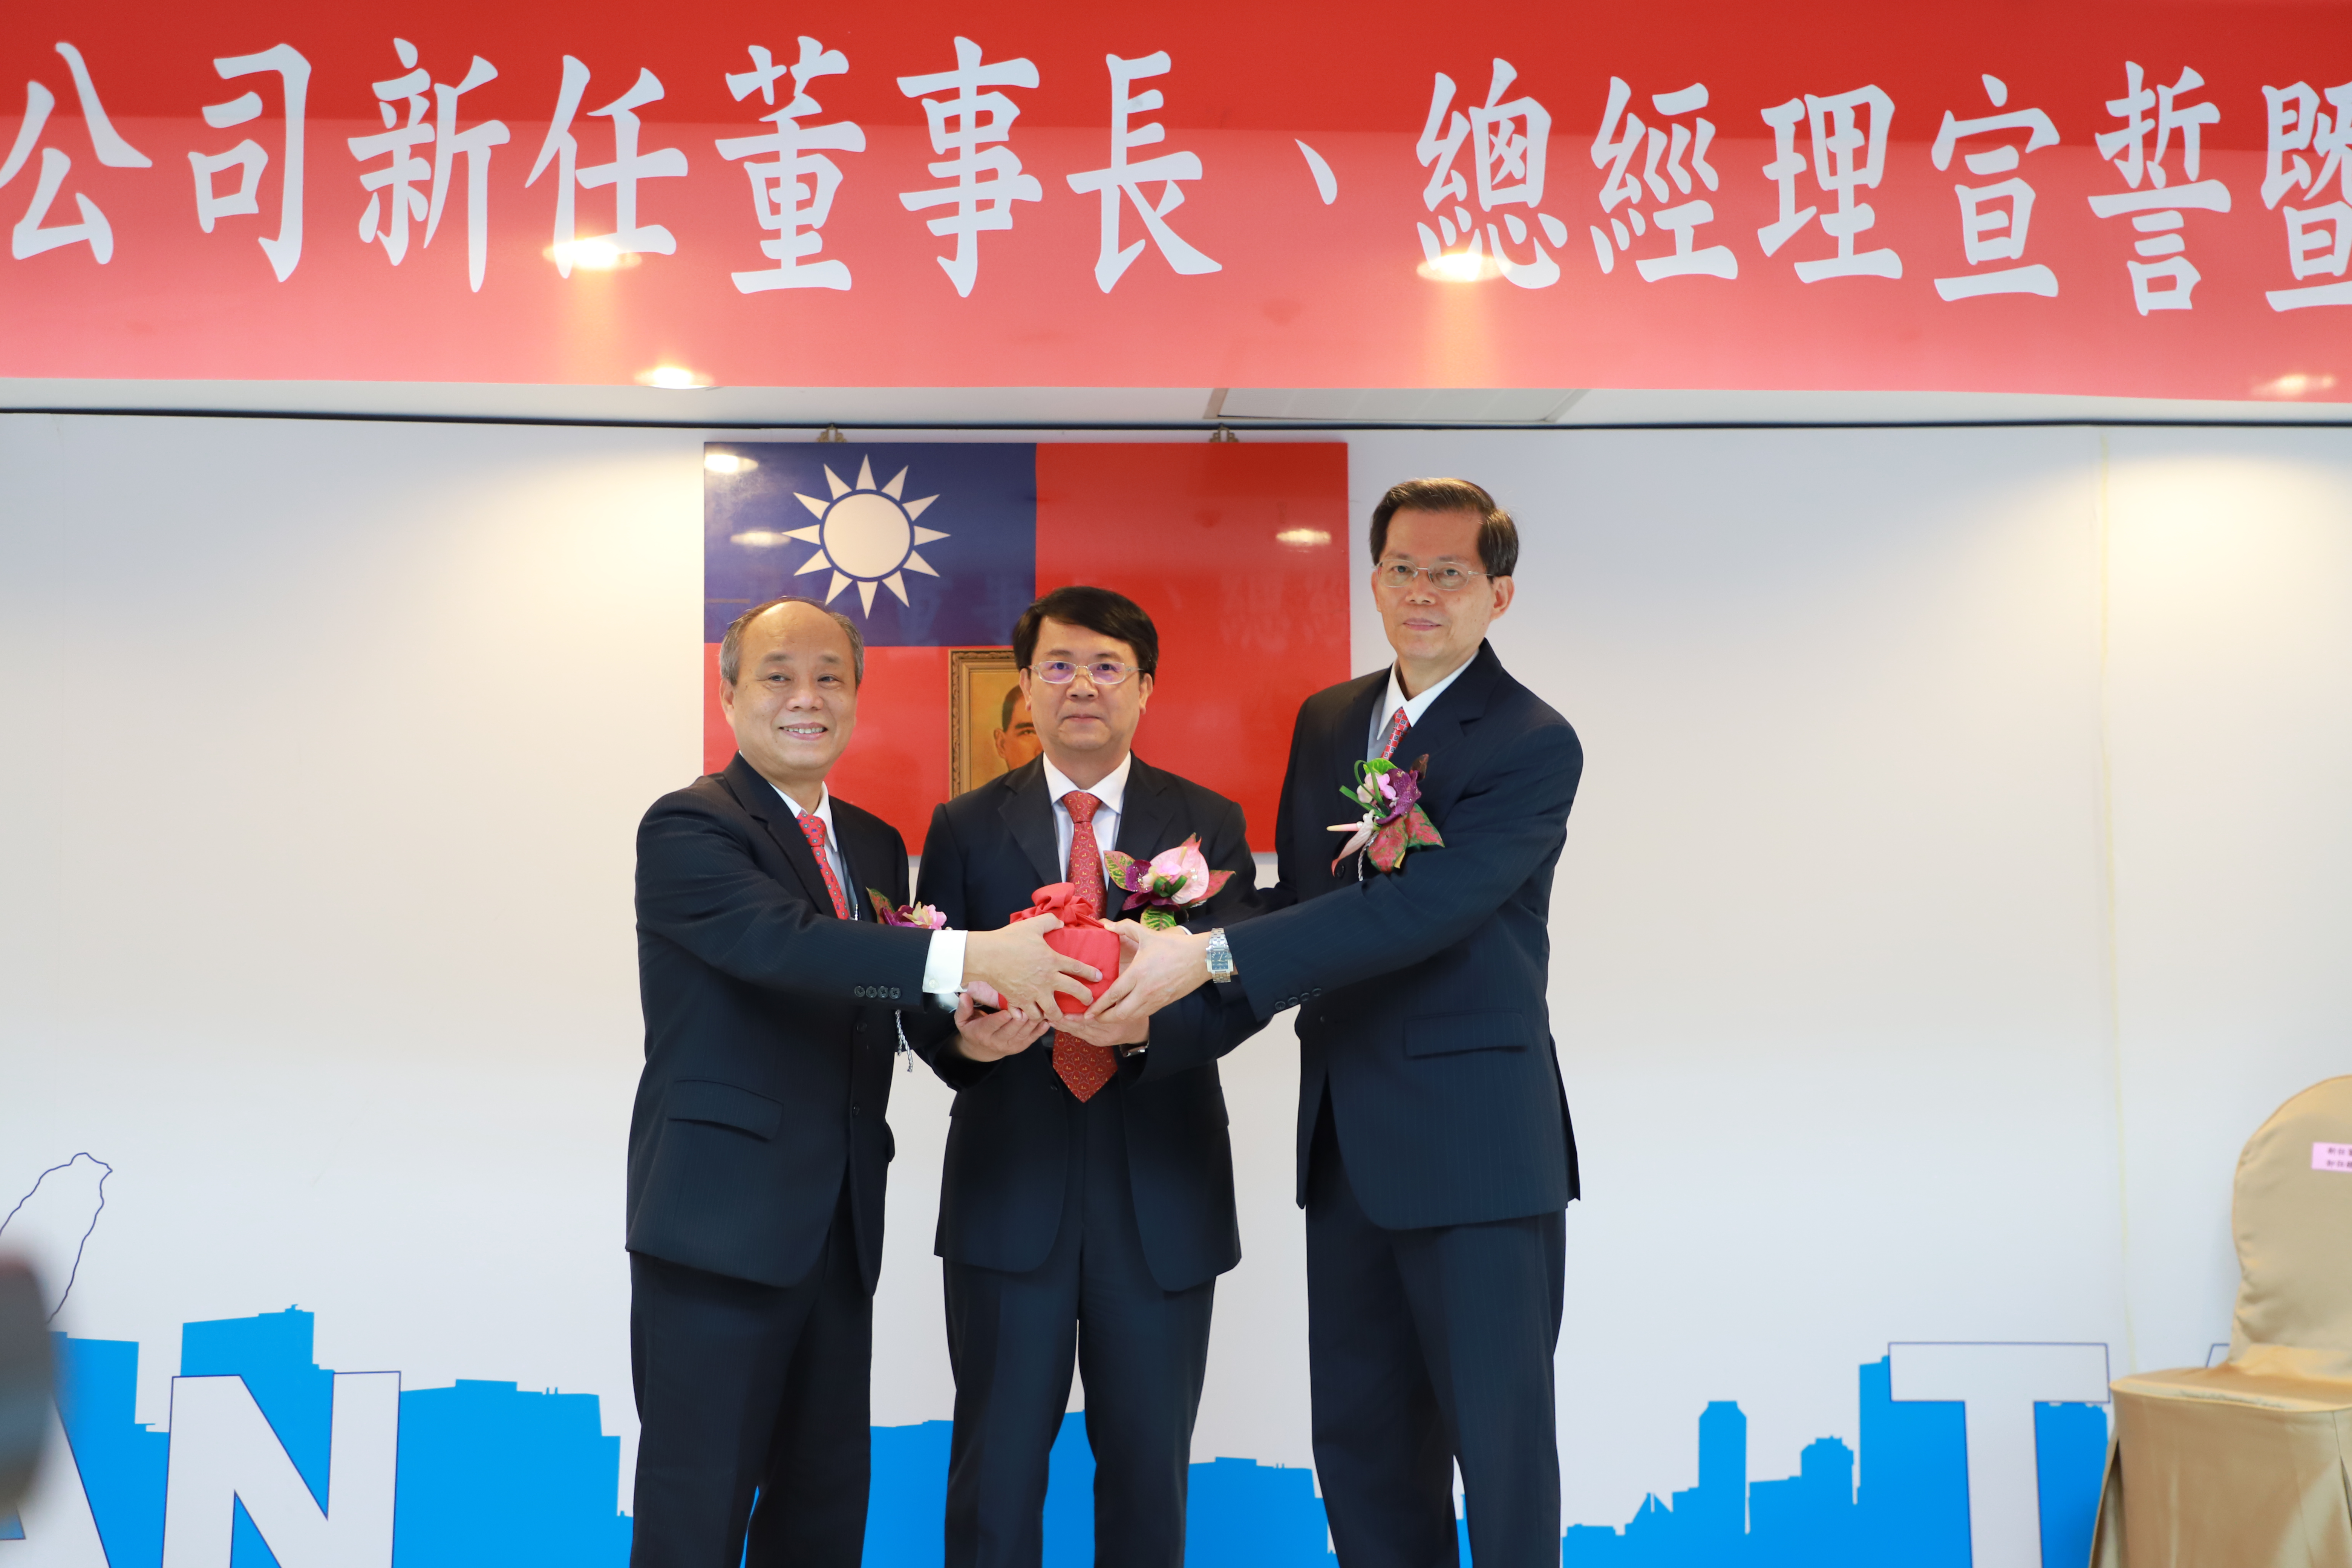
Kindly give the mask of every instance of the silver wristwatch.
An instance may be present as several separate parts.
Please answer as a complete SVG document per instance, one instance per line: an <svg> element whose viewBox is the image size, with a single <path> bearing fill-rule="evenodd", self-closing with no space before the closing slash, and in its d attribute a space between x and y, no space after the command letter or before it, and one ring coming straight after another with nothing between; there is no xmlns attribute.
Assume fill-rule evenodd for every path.
<svg viewBox="0 0 2352 1568"><path fill-rule="evenodd" d="M1230 983L1237 974L1231 948L1223 927L1209 931L1205 956L1210 980L1221 984Z"/></svg>

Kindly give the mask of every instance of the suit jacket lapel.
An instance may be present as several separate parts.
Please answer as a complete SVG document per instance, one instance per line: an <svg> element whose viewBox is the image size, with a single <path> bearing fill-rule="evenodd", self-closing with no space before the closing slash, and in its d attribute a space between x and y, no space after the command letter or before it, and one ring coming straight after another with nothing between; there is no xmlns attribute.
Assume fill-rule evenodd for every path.
<svg viewBox="0 0 2352 1568"><path fill-rule="evenodd" d="M1118 826L1117 849L1141 862L1173 844L1162 841L1170 832L1172 805L1165 773L1138 758L1131 764Z"/></svg>
<svg viewBox="0 0 2352 1568"><path fill-rule="evenodd" d="M1060 864L1057 828L1045 779L1042 760L1034 760L1003 780L1007 794L999 812L1010 837L1023 851L1036 875L1036 886L1045 886L1064 880Z"/></svg>
<svg viewBox="0 0 2352 1568"><path fill-rule="evenodd" d="M1331 751L1331 783L1336 789L1352 791L1356 784L1356 764L1368 757L1370 723L1390 679L1386 669L1360 679L1358 691L1342 708L1335 732L1329 737ZM1332 799L1331 804L1344 812L1345 803ZM1318 820L1317 829L1326 826Z"/></svg>
<svg viewBox="0 0 2352 1568"><path fill-rule="evenodd" d="M788 863L792 865L808 899L821 912L832 915L832 900L814 855L792 809L766 779L758 773L739 753L730 763L722 775L729 788L748 814L762 823Z"/></svg>
<svg viewBox="0 0 2352 1568"><path fill-rule="evenodd" d="M1494 687L1501 674L1501 666L1490 645L1485 643L1458 678L1433 702L1419 722L1408 728L1393 759L1407 767L1425 755L1432 760L1423 778L1428 797L1450 796L1458 779L1449 777L1444 757L1483 714Z"/></svg>

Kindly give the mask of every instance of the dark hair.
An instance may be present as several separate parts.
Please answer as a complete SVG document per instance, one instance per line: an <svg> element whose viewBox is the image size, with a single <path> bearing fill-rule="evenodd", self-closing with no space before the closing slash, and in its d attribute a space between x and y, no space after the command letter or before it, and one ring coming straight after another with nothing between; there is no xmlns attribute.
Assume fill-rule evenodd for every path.
<svg viewBox="0 0 2352 1568"><path fill-rule="evenodd" d="M1017 682L1008 689L1003 702L999 726L999 730L1009 730L1012 726L1012 719L1014 707L1022 699L1023 693Z"/></svg>
<svg viewBox="0 0 2352 1568"><path fill-rule="evenodd" d="M1370 531L1370 549L1376 564L1384 554L1391 520L1399 510L1412 510L1441 513L1473 512L1481 519L1476 545L1482 569L1496 578L1513 575L1518 553L1517 532L1513 520L1481 486L1461 479L1433 478L1402 481L1390 488L1372 511Z"/></svg>
<svg viewBox="0 0 2352 1568"><path fill-rule="evenodd" d="M845 633L852 651L856 682L862 687L864 668L864 640L857 627L844 615L809 598L798 595L781 595L752 606L737 616L726 628L720 644L719 670L723 684L734 686L740 674L740 642L745 627L757 617L779 606L793 604L806 605L829 616Z"/></svg>
<svg viewBox="0 0 2352 1568"><path fill-rule="evenodd" d="M1132 600L1108 589L1080 584L1056 588L1034 601L1022 615L1012 635L1016 666L1025 669L1031 665L1042 621L1048 618L1063 621L1128 644L1141 674L1155 675L1160 647L1156 629L1149 615Z"/></svg>

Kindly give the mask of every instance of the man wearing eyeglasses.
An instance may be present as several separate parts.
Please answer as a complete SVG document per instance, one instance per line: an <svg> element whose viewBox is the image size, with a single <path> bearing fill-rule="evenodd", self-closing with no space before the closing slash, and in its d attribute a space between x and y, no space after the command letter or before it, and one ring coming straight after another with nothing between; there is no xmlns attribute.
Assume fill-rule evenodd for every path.
<svg viewBox="0 0 2352 1568"><path fill-rule="evenodd" d="M959 1087L945 1154L939 1232L956 1397L946 1519L947 1568L1036 1568L1049 1454L1067 1405L1074 1363L1084 1378L1087 1435L1096 1461L1096 1560L1127 1568L1182 1568L1190 1442L1203 1382L1215 1280L1240 1258L1231 1152L1216 1059L1243 1037L1211 996L1111 1030L1018 1006L984 1015L970 991L959 1001L940 1070ZM936 809L925 843L918 894L960 929L1000 928L1043 885L1065 882L1106 922L1118 918L1127 894L1106 887L1104 857L1117 849L1140 863L1197 834L1207 867L1234 873L1222 890L1187 916L1212 926L1255 908L1255 870L1237 804L1135 756L1130 747L1154 689L1159 641L1150 617L1129 598L1098 587L1070 586L1044 595L1022 616L1013 633L1015 660L1044 754ZM992 1063L974 1082L970 1062Z"/></svg>
<svg viewBox="0 0 2352 1568"><path fill-rule="evenodd" d="M1582 763L1569 723L1503 669L1485 633L1512 605L1518 537L1512 521L1482 488L1460 479L1417 479L1391 487L1371 515L1372 592L1395 658L1391 667L1308 698L1297 719L1278 820L1279 886L1264 896L1267 912L1227 931L1150 933L1089 1014L1114 1029L1175 1000L1213 994L1249 1026L1295 1005L1301 1052L1297 1200L1306 1210L1316 1465L1340 1568L1437 1568L1458 1562L1451 1475L1462 1475L1472 1556L1480 1568L1558 1568L1561 1536L1552 1364L1562 1310L1565 1205L1578 1194L1576 1154L1546 1002L1551 885ZM1383 756L1407 765L1426 756L1422 803L1444 839L1382 874L1330 832L1360 762Z"/></svg>

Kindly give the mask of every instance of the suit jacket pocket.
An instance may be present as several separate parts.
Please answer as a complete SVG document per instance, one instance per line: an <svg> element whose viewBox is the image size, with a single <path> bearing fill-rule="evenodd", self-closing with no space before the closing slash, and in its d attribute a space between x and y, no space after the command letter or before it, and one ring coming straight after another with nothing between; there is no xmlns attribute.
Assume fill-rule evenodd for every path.
<svg viewBox="0 0 2352 1568"><path fill-rule="evenodd" d="M781 1125L782 1108L779 1101L740 1088L711 1080L677 1080L670 1085L664 1098L665 1113L669 1120L712 1123L742 1131L764 1141L773 1139Z"/></svg>
<svg viewBox="0 0 2352 1568"><path fill-rule="evenodd" d="M1424 1058L1487 1050L1526 1050L1534 1037L1525 1015L1513 1010L1431 1016L1410 1018L1403 1023L1403 1050L1407 1058Z"/></svg>

